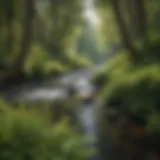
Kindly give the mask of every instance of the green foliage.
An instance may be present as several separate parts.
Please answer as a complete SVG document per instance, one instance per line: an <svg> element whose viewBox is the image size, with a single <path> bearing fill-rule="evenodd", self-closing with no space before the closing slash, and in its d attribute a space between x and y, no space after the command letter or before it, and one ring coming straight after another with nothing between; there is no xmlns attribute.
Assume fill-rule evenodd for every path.
<svg viewBox="0 0 160 160"><path fill-rule="evenodd" d="M65 72L69 70L66 66L57 60L49 60L48 56L44 49L37 45L33 45L31 49L31 52L27 60L26 59L25 68L25 72L30 76L41 76L54 75L59 74Z"/></svg>
<svg viewBox="0 0 160 160"><path fill-rule="evenodd" d="M122 77L121 74L124 73L128 72L132 69L132 65L130 60L129 62L129 58L125 51L121 52L118 52L121 54L117 55L109 61L104 65L104 69L97 74L93 79L94 80L92 80L95 85L97 85L97 86L101 91L101 89L103 90L105 85L114 78L115 79L118 77L116 76Z"/></svg>
<svg viewBox="0 0 160 160"><path fill-rule="evenodd" d="M160 28L160 24L158 20L159 19L160 11L160 2L157 0L153 0L151 1L147 1L146 5L146 9L148 12L147 11L148 25L149 23L148 27L149 26L148 28L150 37L154 40L157 38L159 38Z"/></svg>
<svg viewBox="0 0 160 160"><path fill-rule="evenodd" d="M106 45L108 49L108 47L115 47L115 45L120 43L121 39L120 38L119 30L117 29L119 29L116 23L115 18L112 12L112 7L110 6L110 2L107 0L101 0L97 2L97 9L100 15L101 21L101 26L100 30L101 34L100 35L102 43L106 49ZM123 2L120 3L123 4Z"/></svg>
<svg viewBox="0 0 160 160"><path fill-rule="evenodd" d="M33 21L33 25L31 29L31 34L32 40L28 40L31 42L26 42L25 46L27 47L27 43L32 45L25 49L27 52L26 54L22 54L23 41L26 37L24 29L27 24L25 24L27 16L26 11L26 0L12 0L14 1L7 0L5 1L0 2L1 13L0 18L0 57L1 55L0 63L0 71L1 77L7 75L11 67L14 71L14 67L12 68L19 57L19 56L24 55L24 61L20 69L24 76L29 77L39 76L40 77L48 75L55 75L72 70L78 68L85 67L89 65L88 60L83 57L79 58L79 54L74 54L74 57L71 57L72 52L76 52L75 47L77 44L76 39L79 33L81 27L82 21L82 2L78 0L71 0L67 1L61 0L38 1L34 0L32 1L35 14ZM31 23L27 25L31 25Z"/></svg>
<svg viewBox="0 0 160 160"><path fill-rule="evenodd" d="M92 65L92 61L91 63L89 60L82 56L76 55L72 55L74 56L70 57L70 61L69 59L71 68L73 70L81 68L86 68Z"/></svg>
<svg viewBox="0 0 160 160"><path fill-rule="evenodd" d="M136 65L124 54L121 54L115 58L107 65L107 69L105 70L95 78L95 82L99 83L100 79L102 82L101 88L102 94L106 108L111 101L116 101L121 102L117 109L129 114L133 115L140 118L144 120L148 129L152 132L157 132L159 124L157 120L158 116L160 112L159 102L160 86L160 75L159 77L160 68L159 64L155 63L147 63L147 65Z"/></svg>
<svg viewBox="0 0 160 160"><path fill-rule="evenodd" d="M159 134L160 132L160 124L159 126L160 118L160 114L158 113L154 113L150 115L148 119L148 124L147 128L151 133L154 132Z"/></svg>
<svg viewBox="0 0 160 160"><path fill-rule="evenodd" d="M25 159L36 160L56 159L63 160L81 160L88 159L90 152L86 150L83 145L84 139L71 128L68 124L66 120L59 122L55 124L52 124L47 120L31 112L27 112L22 109L11 109L12 106L1 102L0 107L0 147L0 159L3 160L13 159L20 160L27 160Z"/></svg>

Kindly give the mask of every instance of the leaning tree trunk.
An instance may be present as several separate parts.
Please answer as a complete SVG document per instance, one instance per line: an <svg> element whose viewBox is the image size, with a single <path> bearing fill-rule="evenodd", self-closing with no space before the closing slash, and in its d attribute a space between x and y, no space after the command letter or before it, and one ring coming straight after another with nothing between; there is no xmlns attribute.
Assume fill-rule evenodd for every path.
<svg viewBox="0 0 160 160"><path fill-rule="evenodd" d="M26 0L26 4L25 9L26 7L25 21L23 34L22 38L22 42L21 47L20 54L15 63L13 67L13 73L15 74L22 73L23 71L25 61L29 53L29 50L31 46L33 31L33 21L35 13L35 9L34 0Z"/></svg>
<svg viewBox="0 0 160 160"><path fill-rule="evenodd" d="M127 48L129 52L131 57L134 59L136 57L137 53L137 51L132 42L130 35L128 31L128 29L125 23L121 14L121 12L119 8L120 4L119 5L120 1L118 0L110 0L110 2L112 6L116 21L119 28L120 33L124 44L126 48L126 50Z"/></svg>

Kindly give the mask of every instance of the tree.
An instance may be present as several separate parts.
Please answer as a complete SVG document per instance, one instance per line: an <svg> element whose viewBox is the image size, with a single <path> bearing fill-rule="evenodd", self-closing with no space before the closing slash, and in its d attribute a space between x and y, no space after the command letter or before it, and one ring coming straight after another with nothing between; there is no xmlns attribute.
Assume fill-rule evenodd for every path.
<svg viewBox="0 0 160 160"><path fill-rule="evenodd" d="M82 20L82 2L78 0L76 1L71 0L66 2L67 1L47 0L49 1L29 0L30 1L24 0L7 0L1 2L1 21L0 25L2 26L0 32L2 36L0 43L1 56L0 65L2 69L1 74L2 79L10 79L14 77L18 79L20 77L25 77L36 76L33 74L27 74L33 72L26 70L26 66L30 65L31 70L36 71L32 73L41 74L41 76L57 73L55 71L55 66L59 63L65 71L71 70L75 67L81 67L87 62L83 57L78 59L79 54L76 54L76 39L80 29ZM44 60L38 62L37 59L38 54L34 52L36 47L41 52L40 56L45 57ZM34 57L35 61L30 59ZM38 64L34 63L36 60ZM53 65L51 68L51 61ZM54 70L53 72L50 70Z"/></svg>
<svg viewBox="0 0 160 160"><path fill-rule="evenodd" d="M130 1L123 0L117 1L119 0L109 0L107 4L102 1L106 7L102 7L106 10L111 7L107 7L110 6L111 6L117 26L118 29L123 43L125 47L129 52L132 58L133 58L137 57L137 53L138 55L140 51L139 45L138 47L140 41L141 44L146 40L147 36L147 28L146 15L145 4L143 0L136 1L134 0L128 0ZM105 12L104 10L103 15ZM102 8L101 5L100 8ZM104 23L106 23L105 20ZM106 13L107 15L107 10Z"/></svg>
<svg viewBox="0 0 160 160"><path fill-rule="evenodd" d="M115 132L116 136L115 141L120 148L125 145L124 153L127 155L126 159L134 157L135 160L134 154L138 148L143 148L140 154L135 154L137 158L141 159L148 156L148 153L152 153L158 157L160 156L156 149L160 144L159 137L160 131L158 119L160 113L159 106L159 101L157 96L160 89L159 87L160 81L158 74L160 71L160 60L159 51L160 45L159 36L160 28L155 20L160 13L159 1L133 1L129 0L126 4L121 0L111 0L109 1L105 1L106 9L106 13L108 6L113 8L114 19L121 34L121 41L125 43L124 50L118 50L117 56L113 56L111 60L106 62L106 67L103 72L98 75L94 80L99 87L104 103L104 109L108 111L110 108L115 110L119 113L119 117L117 121L119 125L119 121L125 117L125 121L123 121L123 125ZM135 57L131 52L132 48L129 46L134 46L136 53L136 58L133 62L130 57ZM124 143L125 139L121 142L122 137L126 137L126 143ZM106 28L108 23L104 23ZM101 121L106 121L109 119L104 119ZM153 136L157 137L155 139L151 138ZM130 151L127 149L131 147ZM137 139L137 143L135 143Z"/></svg>
<svg viewBox="0 0 160 160"><path fill-rule="evenodd" d="M14 12L14 1L12 0L10 1L8 1L7 10L6 25L8 29L8 35L7 42L8 54L11 54L13 50L13 26Z"/></svg>
<svg viewBox="0 0 160 160"><path fill-rule="evenodd" d="M12 74L19 73L17 74L22 73L23 73L24 63L26 59L27 55L28 57L30 47L31 47L32 38L33 30L33 22L35 14L35 7L34 0L27 0L26 3L26 10L24 28L22 40L21 50L19 56L16 61L14 65L13 66Z"/></svg>
<svg viewBox="0 0 160 160"><path fill-rule="evenodd" d="M128 50L132 58L133 56L133 58L137 55L137 51L134 45L133 44L127 28L124 21L119 8L119 1L117 0L113 0L109 1L111 2L113 9L114 15L115 13L115 18L119 27L120 32L125 46Z"/></svg>

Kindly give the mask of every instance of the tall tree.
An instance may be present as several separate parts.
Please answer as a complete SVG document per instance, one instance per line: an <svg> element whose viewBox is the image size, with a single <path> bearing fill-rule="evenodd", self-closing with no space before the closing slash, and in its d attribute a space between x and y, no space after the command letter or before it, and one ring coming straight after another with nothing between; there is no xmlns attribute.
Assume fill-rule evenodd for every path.
<svg viewBox="0 0 160 160"><path fill-rule="evenodd" d="M9 0L7 6L6 22L6 25L8 29L7 45L8 53L11 54L12 52L14 39L13 41L13 26L14 12L14 2L13 0Z"/></svg>
<svg viewBox="0 0 160 160"><path fill-rule="evenodd" d="M26 8L25 15L25 20L24 27L23 31L22 40L21 48L19 56L13 66L13 71L14 69L13 73L22 73L23 71L24 63L29 53L29 50L31 46L33 31L33 22L35 15L35 5L34 0L26 0L25 7Z"/></svg>
<svg viewBox="0 0 160 160"><path fill-rule="evenodd" d="M135 14L136 13L137 13L136 16L138 20L137 22L138 26L138 30L137 35L138 33L139 37L145 37L146 35L146 31L147 27L146 24L147 26L146 21L146 16L145 7L144 0L136 0L135 4L136 4Z"/></svg>
<svg viewBox="0 0 160 160"><path fill-rule="evenodd" d="M129 15L129 26L128 26L132 34L135 38L145 38L147 30L146 13L144 0L125 0L126 6L126 10L128 11Z"/></svg>
<svg viewBox="0 0 160 160"><path fill-rule="evenodd" d="M121 36L123 40L124 46L125 44L126 50L127 48L132 58L135 58L136 54L137 56L137 51L133 43L127 27L125 23L122 15L120 9L120 1L118 0L110 0L110 2L112 6L114 15L115 15L115 19L117 23L118 27L119 25L119 30L121 34Z"/></svg>

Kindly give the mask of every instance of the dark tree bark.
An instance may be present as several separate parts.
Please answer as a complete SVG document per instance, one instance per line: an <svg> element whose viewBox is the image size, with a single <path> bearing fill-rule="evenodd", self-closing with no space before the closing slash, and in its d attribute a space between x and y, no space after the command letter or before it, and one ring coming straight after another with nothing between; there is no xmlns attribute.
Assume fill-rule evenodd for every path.
<svg viewBox="0 0 160 160"><path fill-rule="evenodd" d="M135 58L137 54L137 51L132 42L132 40L129 33L128 29L125 23L121 14L121 12L119 8L120 4L119 5L120 1L118 0L110 0L110 2L112 6L115 17L115 19L119 28L120 33L124 44L126 48L126 50L127 48L132 58Z"/></svg>
<svg viewBox="0 0 160 160"><path fill-rule="evenodd" d="M136 3L136 8L135 10L137 19L138 29L138 36L142 38L144 38L146 35L147 30L146 26L147 28L146 20L146 16L145 5L144 0L136 0L136 1L135 5Z"/></svg>
<svg viewBox="0 0 160 160"><path fill-rule="evenodd" d="M24 29L22 37L22 41L20 54L15 63L13 67L13 73L21 73L23 72L24 64L25 61L29 53L29 50L31 46L33 31L33 22L35 14L35 7L34 0L26 0L26 4L25 8L26 8L25 18Z"/></svg>
<svg viewBox="0 0 160 160"><path fill-rule="evenodd" d="M147 30L146 27L147 27L146 20L146 16L145 5L144 0L126 0L125 3L128 3L126 5L129 16L129 29L134 38L145 38Z"/></svg>
<svg viewBox="0 0 160 160"><path fill-rule="evenodd" d="M11 0L9 4L8 5L7 11L6 24L8 29L8 33L7 42L6 46L9 54L11 54L13 49L13 15L14 17L13 13L14 15L13 11L14 13L13 8L13 0Z"/></svg>
<svg viewBox="0 0 160 160"><path fill-rule="evenodd" d="M130 32L130 33L134 39L137 35L137 19L135 15L135 0L125 0L127 13L128 15L128 28Z"/></svg>

